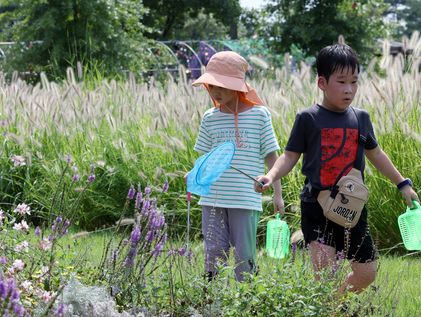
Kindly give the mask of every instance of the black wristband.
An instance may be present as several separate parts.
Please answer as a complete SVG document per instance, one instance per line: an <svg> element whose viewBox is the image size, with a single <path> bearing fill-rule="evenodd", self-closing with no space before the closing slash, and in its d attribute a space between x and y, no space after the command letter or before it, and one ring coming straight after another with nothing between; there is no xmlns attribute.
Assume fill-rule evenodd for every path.
<svg viewBox="0 0 421 317"><path fill-rule="evenodd" d="M404 180L398 184L397 183L397 188L400 190L404 187L408 185L412 187L412 181L408 178Z"/></svg>

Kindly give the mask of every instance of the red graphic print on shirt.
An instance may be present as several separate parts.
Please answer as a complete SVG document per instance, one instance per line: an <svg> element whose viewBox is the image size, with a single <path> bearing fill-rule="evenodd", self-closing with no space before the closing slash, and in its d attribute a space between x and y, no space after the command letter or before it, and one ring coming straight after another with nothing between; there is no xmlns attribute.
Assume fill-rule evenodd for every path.
<svg viewBox="0 0 421 317"><path fill-rule="evenodd" d="M320 177L321 186L326 187L331 186L342 171L349 165L349 168L345 171L343 175L346 175L352 167L353 163L356 158L358 146L358 129L330 128L326 128L321 130L321 154Z"/></svg>

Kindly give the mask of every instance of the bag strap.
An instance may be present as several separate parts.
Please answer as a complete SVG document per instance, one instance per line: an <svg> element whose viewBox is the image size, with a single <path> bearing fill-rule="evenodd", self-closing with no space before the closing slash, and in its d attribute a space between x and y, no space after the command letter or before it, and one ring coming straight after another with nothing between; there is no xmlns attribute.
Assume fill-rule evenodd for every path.
<svg viewBox="0 0 421 317"><path fill-rule="evenodd" d="M358 114L356 110L352 107L351 107L357 119L358 133L358 147L356 159L354 163L354 167L359 170L361 171L362 170L362 166L364 151L364 146L366 142L366 138L365 136L361 134L360 123L360 119Z"/></svg>
<svg viewBox="0 0 421 317"><path fill-rule="evenodd" d="M361 171L362 170L362 166L364 151L364 146L366 142L366 138L365 136L361 134L360 123L360 119L357 111L352 107L351 108L355 115L357 120L358 138L358 146L356 158L354 162L347 165L341 172L336 179L334 183L331 187L332 188L336 185L341 178L345 172L347 170L352 166Z"/></svg>

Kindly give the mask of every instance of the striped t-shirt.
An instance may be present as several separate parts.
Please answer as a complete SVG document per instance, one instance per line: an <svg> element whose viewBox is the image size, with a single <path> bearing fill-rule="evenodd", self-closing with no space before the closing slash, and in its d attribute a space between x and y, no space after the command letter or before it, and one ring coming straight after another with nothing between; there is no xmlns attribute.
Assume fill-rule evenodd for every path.
<svg viewBox="0 0 421 317"><path fill-rule="evenodd" d="M239 145L237 144L235 154L231 163L232 166L241 170L253 177L264 174L264 160L267 154L279 150L279 146L274 133L270 114L266 107L262 106L255 106L250 109L238 114ZM229 167L216 182L212 184L209 195L201 197L199 204L203 205L227 208L238 208L262 211L262 201L261 194L254 191L254 186L253 181L237 171ZM200 126L199 133L194 149L199 152L206 153L222 143L228 141L236 142L235 131L234 114L226 113L221 112L218 108L212 108L205 112Z"/></svg>

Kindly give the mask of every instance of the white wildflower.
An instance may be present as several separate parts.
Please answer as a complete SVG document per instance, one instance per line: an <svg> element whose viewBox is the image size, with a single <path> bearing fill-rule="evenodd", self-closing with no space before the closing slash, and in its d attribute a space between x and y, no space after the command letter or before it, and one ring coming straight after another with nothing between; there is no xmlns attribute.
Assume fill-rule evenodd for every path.
<svg viewBox="0 0 421 317"><path fill-rule="evenodd" d="M53 296L51 292L47 291L46 291L42 293L41 298L44 302L44 303L48 303L52 298Z"/></svg>
<svg viewBox="0 0 421 317"><path fill-rule="evenodd" d="M21 283L21 287L22 287L24 291L28 293L32 291L33 287L32 289L32 283L30 281L26 280Z"/></svg>
<svg viewBox="0 0 421 317"><path fill-rule="evenodd" d="M12 163L13 161L14 167L26 166L26 162L25 157L18 155L13 155L11 158Z"/></svg>
<svg viewBox="0 0 421 317"><path fill-rule="evenodd" d="M26 215L30 215L30 206L24 203L20 204L18 204L16 208L12 211L19 214L23 216Z"/></svg>
<svg viewBox="0 0 421 317"><path fill-rule="evenodd" d="M15 249L16 252L22 252L20 251L28 252L29 250L29 245L28 241L25 241L21 242L22 243L16 245L14 249Z"/></svg>
<svg viewBox="0 0 421 317"><path fill-rule="evenodd" d="M29 229L29 227L26 221L24 220L22 220L21 223L15 223L13 227L14 230L19 231L28 231Z"/></svg>
<svg viewBox="0 0 421 317"><path fill-rule="evenodd" d="M48 238L44 238L44 239L40 241L40 248L44 251L51 249L52 245L52 243Z"/></svg>
<svg viewBox="0 0 421 317"><path fill-rule="evenodd" d="M18 271L22 271L25 265L25 264L22 260L18 259L16 259L13 263L12 267L13 269Z"/></svg>

